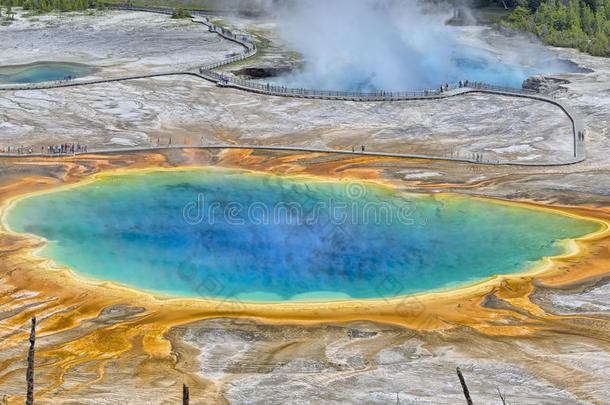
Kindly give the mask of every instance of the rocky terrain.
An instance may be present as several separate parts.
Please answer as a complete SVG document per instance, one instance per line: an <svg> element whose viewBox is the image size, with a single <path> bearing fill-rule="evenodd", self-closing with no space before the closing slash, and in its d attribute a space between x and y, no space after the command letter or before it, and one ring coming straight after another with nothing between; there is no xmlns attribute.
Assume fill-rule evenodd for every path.
<svg viewBox="0 0 610 405"><path fill-rule="evenodd" d="M235 43L221 39L218 35L208 32L205 26L192 23L190 19L172 19L165 15L141 12L115 11L96 11L92 16L87 13L53 13L31 17L24 17L24 13L17 13L15 22L8 26L2 28L3 48L1 65L17 65L43 61L54 61L84 63L101 69L94 77L112 77L194 69L199 66L215 61L227 54L243 51L241 47Z"/></svg>
<svg viewBox="0 0 610 405"><path fill-rule="evenodd" d="M471 156L476 152L491 160L553 161L569 159L572 155L571 123L565 114L555 106L525 99L475 94L436 102L365 103L288 99L251 94L217 87L210 83L193 78L170 77L61 89L14 92L13 96L0 98L3 131L0 135L0 145L7 148L25 140L38 151L40 145L75 141L88 144L93 148L168 144L170 136L176 144L227 144L303 146L348 150L366 143L369 151L416 153L440 156ZM510 116L501 112L511 110ZM35 107L37 114L30 114Z"/></svg>

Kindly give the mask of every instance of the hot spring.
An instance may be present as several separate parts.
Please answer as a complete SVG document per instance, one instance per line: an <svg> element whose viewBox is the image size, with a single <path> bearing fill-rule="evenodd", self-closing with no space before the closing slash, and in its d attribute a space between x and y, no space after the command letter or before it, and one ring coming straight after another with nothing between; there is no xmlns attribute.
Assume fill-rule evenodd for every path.
<svg viewBox="0 0 610 405"><path fill-rule="evenodd" d="M544 257L561 254L566 248L565 239L579 237L600 229L599 223L547 210L454 194L407 194L373 183L276 176L239 170L208 168L104 175L88 183L21 198L7 211L4 220L13 231L38 235L49 242L39 254L90 278L108 280L166 295L255 301L322 300L389 297L466 285L500 274L520 272L532 268Z"/></svg>
<svg viewBox="0 0 610 405"><path fill-rule="evenodd" d="M456 19L455 11L459 9L461 24L476 24L467 8L441 2L419 2L415 0L394 0L390 1L370 0L330 0L322 2L314 0L302 0L278 4L274 2L268 13L275 15L276 28L287 48L301 55L302 65L291 74L262 80L259 82L296 88L357 91L369 92L378 90L397 91L436 89L443 84L467 80L520 88L525 79L535 74L576 72L581 70L576 64L559 58L553 51L524 37L507 37L480 26L470 25L456 26L451 21Z"/></svg>
<svg viewBox="0 0 610 405"><path fill-rule="evenodd" d="M0 66L0 83L32 83L61 80L72 78L72 79L89 75L96 72L98 68L82 64L63 62L38 62L33 64L22 65Z"/></svg>

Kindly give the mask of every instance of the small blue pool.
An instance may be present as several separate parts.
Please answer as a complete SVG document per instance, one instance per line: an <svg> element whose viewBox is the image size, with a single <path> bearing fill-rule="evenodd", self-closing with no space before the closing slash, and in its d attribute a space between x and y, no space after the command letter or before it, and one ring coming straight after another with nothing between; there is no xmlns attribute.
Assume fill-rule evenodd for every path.
<svg viewBox="0 0 610 405"><path fill-rule="evenodd" d="M83 64L63 62L37 62L32 64L20 65L0 66L0 83L34 83L61 80L69 80L90 75L99 70L95 67Z"/></svg>

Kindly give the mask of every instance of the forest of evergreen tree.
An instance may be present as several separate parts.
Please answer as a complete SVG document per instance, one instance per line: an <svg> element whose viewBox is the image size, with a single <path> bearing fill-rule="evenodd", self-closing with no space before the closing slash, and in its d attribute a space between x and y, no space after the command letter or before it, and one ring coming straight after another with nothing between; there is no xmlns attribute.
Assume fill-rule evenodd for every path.
<svg viewBox="0 0 610 405"><path fill-rule="evenodd" d="M509 17L509 23L511 27L533 33L546 43L555 46L576 48L596 56L610 56L610 0L572 0L568 1L554 0L543 1L537 0L518 0L513 11Z"/></svg>

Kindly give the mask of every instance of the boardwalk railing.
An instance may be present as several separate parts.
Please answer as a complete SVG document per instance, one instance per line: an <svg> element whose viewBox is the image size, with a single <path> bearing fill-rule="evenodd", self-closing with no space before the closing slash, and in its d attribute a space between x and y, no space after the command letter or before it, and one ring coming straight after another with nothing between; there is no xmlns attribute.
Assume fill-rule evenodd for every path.
<svg viewBox="0 0 610 405"><path fill-rule="evenodd" d="M522 88L516 88L512 87L495 85L482 82L478 82L469 82L468 87L475 89L489 90L501 92L505 93L526 94L537 94L537 92L533 90Z"/></svg>
<svg viewBox="0 0 610 405"><path fill-rule="evenodd" d="M426 98L432 96L446 96L448 92L463 89L472 89L487 90L515 94L537 94L533 90L493 85L481 82L473 82L453 83L448 86L443 86L443 90L438 89L427 89L420 91L388 91L382 90L365 92L342 90L327 90L289 87L249 80L240 79L236 77L215 72L212 70L228 64L248 58L253 55L245 53L200 68L199 73L222 86L229 87L237 87L243 89L271 95L300 97L357 100L378 100L391 101Z"/></svg>
<svg viewBox="0 0 610 405"><path fill-rule="evenodd" d="M200 74L224 87L235 87L269 95L286 96L305 98L320 98L354 100L374 100L393 101L433 97L437 98L460 93L460 89L467 89L488 90L506 93L527 95L536 94L536 92L526 89L492 85L480 82L474 82L460 85L456 83L451 84L447 87L443 87L443 91L439 89L416 91L383 91L385 90L363 92L340 90L327 90L289 87L261 83L257 81L240 79L236 77L212 71L212 69L231 63L235 60L243 60L249 56L243 56L227 59L222 62L218 62L212 65L214 67L207 66L200 68Z"/></svg>
<svg viewBox="0 0 610 405"><path fill-rule="evenodd" d="M237 145L233 144L207 145L178 144L173 145L113 148L89 150L85 152L47 153L0 153L0 158L36 157L67 158L83 155L108 154L116 154L138 152L193 149L210 150L217 149L222 150L232 149L289 152L297 152L318 153L336 155L365 156L374 157L402 158L437 161L460 162L484 165L502 165L536 167L547 167L568 165L580 162L585 158L577 158L559 162L539 162L490 160L479 160L475 158L422 155L415 154L369 151L354 151L334 149L292 146Z"/></svg>

